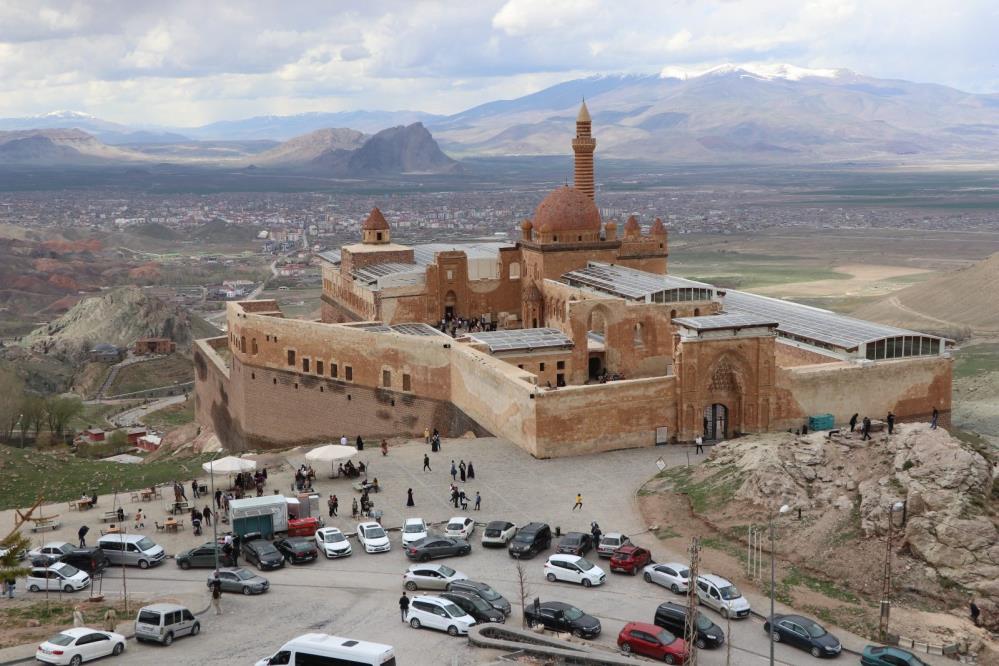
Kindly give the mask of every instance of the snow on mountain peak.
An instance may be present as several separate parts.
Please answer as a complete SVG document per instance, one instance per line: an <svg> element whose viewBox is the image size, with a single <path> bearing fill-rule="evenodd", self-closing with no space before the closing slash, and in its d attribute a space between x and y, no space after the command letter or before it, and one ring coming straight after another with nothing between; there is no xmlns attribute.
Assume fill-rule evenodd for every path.
<svg viewBox="0 0 999 666"><path fill-rule="evenodd" d="M676 78L684 80L706 76L732 74L743 74L768 80L778 79L794 81L810 77L825 78L837 78L848 71L843 69L813 68L807 68L784 63L748 63L740 64L727 63L704 69L686 69L675 67L666 67L661 70L660 78Z"/></svg>
<svg viewBox="0 0 999 666"><path fill-rule="evenodd" d="M68 110L58 110L34 116L38 118L72 119L97 119L93 115L83 112Z"/></svg>

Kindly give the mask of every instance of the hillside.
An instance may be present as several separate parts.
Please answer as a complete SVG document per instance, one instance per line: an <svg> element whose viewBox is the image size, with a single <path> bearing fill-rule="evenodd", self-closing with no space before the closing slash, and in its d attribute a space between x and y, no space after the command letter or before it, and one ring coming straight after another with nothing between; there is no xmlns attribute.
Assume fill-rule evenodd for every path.
<svg viewBox="0 0 999 666"><path fill-rule="evenodd" d="M369 139L358 150L351 154L345 170L351 175L375 175L401 173L446 173L456 171L459 163L444 154L431 134L422 123L417 122L407 126L400 126L383 130Z"/></svg>
<svg viewBox="0 0 999 666"><path fill-rule="evenodd" d="M352 151L361 147L367 137L361 132L345 128L328 128L314 131L291 139L250 159L253 164L260 166L302 166L323 158L327 153L339 151Z"/></svg>
<svg viewBox="0 0 999 666"><path fill-rule="evenodd" d="M969 267L937 276L923 282L895 292L891 296L858 309L853 314L858 317L898 326L962 337L969 333L977 335L999 335L999 252Z"/></svg>
<svg viewBox="0 0 999 666"><path fill-rule="evenodd" d="M123 287L110 290L98 296L86 298L74 306L64 315L24 337L20 344L34 352L56 357L71 363L83 360L88 350L98 343L108 343L121 347L130 346L136 339L147 336L168 337L176 342L179 351L186 352L194 338L218 333L216 329L199 317L179 307L150 296L141 289L134 287Z"/></svg>
<svg viewBox="0 0 999 666"><path fill-rule="evenodd" d="M89 134L80 130L70 129L43 129L0 132L0 163L47 165L51 164L70 165L97 164L114 161L132 161L143 157L133 152L105 145Z"/></svg>

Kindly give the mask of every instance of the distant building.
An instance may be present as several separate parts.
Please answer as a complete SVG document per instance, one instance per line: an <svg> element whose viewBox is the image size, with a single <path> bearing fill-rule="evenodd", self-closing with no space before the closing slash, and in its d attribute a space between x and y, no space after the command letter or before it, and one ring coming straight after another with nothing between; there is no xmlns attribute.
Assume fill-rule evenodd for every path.
<svg viewBox="0 0 999 666"><path fill-rule="evenodd" d="M90 361L98 362L115 363L119 362L124 356L124 350L114 345L107 343L101 343L96 345L88 351L88 356Z"/></svg>
<svg viewBox="0 0 999 666"><path fill-rule="evenodd" d="M106 434L104 430L99 428L87 428L81 435L85 443L91 443L91 444L104 442L106 439Z"/></svg>
<svg viewBox="0 0 999 666"><path fill-rule="evenodd" d="M146 451L154 451L158 449L162 442L162 438L156 435L150 434L137 438L136 445L138 448Z"/></svg>
<svg viewBox="0 0 999 666"><path fill-rule="evenodd" d="M147 435L147 429L144 427L131 427L126 430L127 442L132 445L137 445L139 440L143 437Z"/></svg>
<svg viewBox="0 0 999 666"><path fill-rule="evenodd" d="M135 355L163 354L169 354L176 351L176 343L168 338L150 337L137 339L132 350Z"/></svg>

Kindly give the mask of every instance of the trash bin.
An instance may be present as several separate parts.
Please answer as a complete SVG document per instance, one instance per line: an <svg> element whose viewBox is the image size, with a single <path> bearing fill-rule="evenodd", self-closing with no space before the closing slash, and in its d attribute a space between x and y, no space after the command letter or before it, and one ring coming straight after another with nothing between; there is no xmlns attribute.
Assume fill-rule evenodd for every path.
<svg viewBox="0 0 999 666"><path fill-rule="evenodd" d="M556 526L555 531L555 535L556 537L560 537L561 535L561 531L560 526Z"/></svg>

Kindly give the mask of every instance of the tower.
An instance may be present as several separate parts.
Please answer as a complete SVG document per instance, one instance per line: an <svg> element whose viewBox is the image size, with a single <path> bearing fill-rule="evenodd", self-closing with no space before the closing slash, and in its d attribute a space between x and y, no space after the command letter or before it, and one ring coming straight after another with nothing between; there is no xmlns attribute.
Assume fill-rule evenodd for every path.
<svg viewBox="0 0 999 666"><path fill-rule="evenodd" d="M596 146L596 142L591 133L591 119L585 101L583 101L576 119L577 134L572 143L575 156L574 163L574 187L584 193L593 201L595 195L593 154Z"/></svg>
<svg viewBox="0 0 999 666"><path fill-rule="evenodd" d="M384 216L378 208L374 207L365 220L362 225L362 244L387 244L391 242L390 228Z"/></svg>

